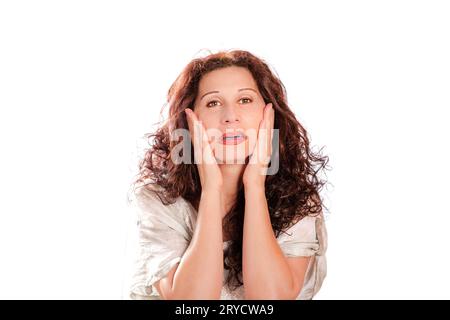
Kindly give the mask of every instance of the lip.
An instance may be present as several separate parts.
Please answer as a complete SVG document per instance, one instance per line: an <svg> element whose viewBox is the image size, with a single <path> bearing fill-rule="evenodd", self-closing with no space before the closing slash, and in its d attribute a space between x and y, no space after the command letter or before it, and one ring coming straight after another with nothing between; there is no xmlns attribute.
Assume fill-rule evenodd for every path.
<svg viewBox="0 0 450 320"><path fill-rule="evenodd" d="M246 137L244 133L240 132L235 132L237 133L227 133L222 135L220 141L221 144L228 145L236 145L241 143L245 141L246 139Z"/></svg>

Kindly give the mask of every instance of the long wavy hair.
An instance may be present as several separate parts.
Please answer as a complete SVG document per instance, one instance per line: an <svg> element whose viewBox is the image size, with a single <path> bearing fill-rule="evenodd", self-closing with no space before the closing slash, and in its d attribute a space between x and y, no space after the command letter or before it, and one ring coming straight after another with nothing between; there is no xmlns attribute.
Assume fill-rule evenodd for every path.
<svg viewBox="0 0 450 320"><path fill-rule="evenodd" d="M328 157L321 155L321 149L316 153L311 150L307 132L297 119L287 104L286 89L280 80L265 61L247 51L239 50L223 51L192 60L179 75L169 89L165 106L169 105L168 119L154 132L146 135L150 146L139 163L139 173L131 186L148 187L155 184L159 187L157 193L163 204L173 203L180 196L190 202L192 206L198 210L202 189L197 167L193 160L194 151L191 143L191 152L192 158L190 164L182 163L176 164L171 159L171 151L180 141L171 140L171 133L176 129L188 129L187 119L184 110L193 105L198 93L199 82L203 75L214 70L231 66L245 67L250 71L266 104L272 102L275 113L274 129L279 129L279 168L276 174L266 176L265 189L272 227L277 236L305 216L316 216L320 214L324 205L320 196L320 191L326 182L319 178L320 171L327 168ZM243 228L245 201L243 185L241 181L236 201L223 220L224 231L231 236L231 242L224 253L224 268L229 271L226 283L231 291L243 285L242 276L242 254Z"/></svg>

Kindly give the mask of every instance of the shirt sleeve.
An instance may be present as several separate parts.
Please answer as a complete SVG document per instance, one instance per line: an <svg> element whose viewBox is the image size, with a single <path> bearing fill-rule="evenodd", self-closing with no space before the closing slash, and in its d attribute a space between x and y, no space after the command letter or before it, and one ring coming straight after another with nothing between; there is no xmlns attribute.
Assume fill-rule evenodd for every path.
<svg viewBox="0 0 450 320"><path fill-rule="evenodd" d="M286 257L301 257L299 256L311 257L306 273L302 289L296 300L311 300L320 289L327 274L327 264L326 255L328 238L326 226L324 220L323 213L315 217L308 216L299 221L292 226L278 237L279 245Z"/></svg>
<svg viewBox="0 0 450 320"><path fill-rule="evenodd" d="M278 238L279 245L286 257L313 256L318 252L320 248L319 241L316 234L316 217L306 216L285 231L285 233L281 233Z"/></svg>
<svg viewBox="0 0 450 320"><path fill-rule="evenodd" d="M161 299L154 285L155 282L165 277L172 267L179 263L189 244L189 233L186 226L184 210L176 203L165 206L156 194L143 188L136 194L134 207L137 213L138 253L135 263L130 295L130 299Z"/></svg>

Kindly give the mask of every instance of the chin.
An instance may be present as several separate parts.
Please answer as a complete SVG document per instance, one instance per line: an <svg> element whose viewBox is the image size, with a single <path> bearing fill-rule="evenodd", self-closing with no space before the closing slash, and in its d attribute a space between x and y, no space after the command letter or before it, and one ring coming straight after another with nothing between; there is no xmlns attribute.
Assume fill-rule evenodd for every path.
<svg viewBox="0 0 450 320"><path fill-rule="evenodd" d="M226 157L220 157L216 156L215 158L218 164L246 164L248 160L248 156L243 156L229 155Z"/></svg>
<svg viewBox="0 0 450 320"><path fill-rule="evenodd" d="M249 154L245 144L241 146L223 146L223 145L215 150L215 157L218 164L247 164L247 159Z"/></svg>

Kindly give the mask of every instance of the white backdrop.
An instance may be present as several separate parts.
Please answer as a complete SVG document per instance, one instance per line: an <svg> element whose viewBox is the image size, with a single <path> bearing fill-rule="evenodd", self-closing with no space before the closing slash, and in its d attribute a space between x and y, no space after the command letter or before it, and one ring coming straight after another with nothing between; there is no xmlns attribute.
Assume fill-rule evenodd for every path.
<svg viewBox="0 0 450 320"><path fill-rule="evenodd" d="M309 132L314 146L323 146L333 169L327 176L332 185L323 194L330 209L327 220L329 238L328 275L316 299L383 299L450 298L449 215L448 201L449 155L447 139L450 133L447 124L450 105L450 4L445 1L257 1L253 2L235 1L4 1L0 2L0 138L2 150L0 160L0 299L121 299L126 284L128 253L127 239L132 238L131 216L126 197L139 153L140 138L154 127L169 87L183 67L202 50L244 49L264 58L277 72L287 89L290 105Z"/></svg>

